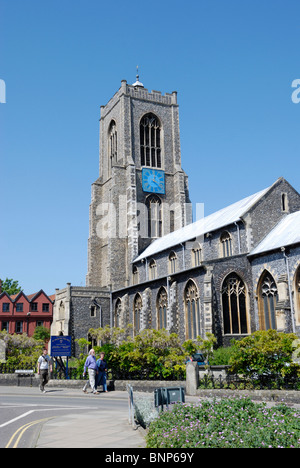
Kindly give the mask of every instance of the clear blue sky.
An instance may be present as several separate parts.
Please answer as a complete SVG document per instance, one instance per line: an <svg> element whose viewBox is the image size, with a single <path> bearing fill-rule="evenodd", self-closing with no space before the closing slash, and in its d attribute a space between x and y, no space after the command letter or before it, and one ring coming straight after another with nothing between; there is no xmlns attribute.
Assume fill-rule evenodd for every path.
<svg viewBox="0 0 300 468"><path fill-rule="evenodd" d="M1 209L0 254L0 278L10 277L18 280L27 294L42 289L50 295L70 281L74 285L85 285L91 185L98 177L99 157L99 108L109 100L125 78L130 84L135 81L136 65L140 66L140 79L147 88L166 92L179 91L182 164L189 177L191 199L195 203L204 201L206 215L272 184L278 177L283 176L299 191L300 105L292 102L292 81L300 78L300 0L198 0L182 2L178 0L122 1L105 2L101 0L0 0L0 78L6 82L6 104L0 104L0 147L1 161L0 184Z"/></svg>

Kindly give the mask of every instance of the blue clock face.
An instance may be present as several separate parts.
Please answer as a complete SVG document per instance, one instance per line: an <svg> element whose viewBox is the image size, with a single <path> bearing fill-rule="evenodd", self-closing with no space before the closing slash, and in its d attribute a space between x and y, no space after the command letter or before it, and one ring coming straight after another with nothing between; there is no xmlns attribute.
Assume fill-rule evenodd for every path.
<svg viewBox="0 0 300 468"><path fill-rule="evenodd" d="M165 194L165 175L164 171L152 169L144 168L142 170L142 183L143 191L148 192L154 193Z"/></svg>

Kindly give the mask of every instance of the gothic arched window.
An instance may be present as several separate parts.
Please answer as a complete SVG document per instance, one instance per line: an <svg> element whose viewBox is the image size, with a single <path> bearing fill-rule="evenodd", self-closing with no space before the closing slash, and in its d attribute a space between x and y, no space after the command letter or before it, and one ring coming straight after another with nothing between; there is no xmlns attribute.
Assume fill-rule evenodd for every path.
<svg viewBox="0 0 300 468"><path fill-rule="evenodd" d="M169 274L172 274L176 273L177 269L177 257L176 253L172 251L169 256Z"/></svg>
<svg viewBox="0 0 300 468"><path fill-rule="evenodd" d="M167 329L167 314L168 300L167 293L166 289L162 287L159 291L157 298L157 329Z"/></svg>
<svg viewBox="0 0 300 468"><path fill-rule="evenodd" d="M134 317L133 315L134 323L134 333L135 335L139 333L141 327L141 323L142 303L142 298L140 294L137 294L134 299L133 311Z"/></svg>
<svg viewBox="0 0 300 468"><path fill-rule="evenodd" d="M153 194L148 197L146 201L146 204L148 216L148 237L153 238L157 238L162 236L162 212L161 201L158 196Z"/></svg>
<svg viewBox="0 0 300 468"><path fill-rule="evenodd" d="M134 265L132 268L132 283L133 285L137 285L139 282L139 272L137 266Z"/></svg>
<svg viewBox="0 0 300 468"><path fill-rule="evenodd" d="M185 289L184 299L185 307L186 339L195 339L199 336L201 331L200 326L200 305L199 294L198 289L195 283L191 279L187 285Z"/></svg>
<svg viewBox="0 0 300 468"><path fill-rule="evenodd" d="M226 230L225 232L223 232L220 239L221 245L221 253L223 257L224 258L232 256L232 239L230 235Z"/></svg>
<svg viewBox="0 0 300 468"><path fill-rule="evenodd" d="M225 280L223 284L222 293L223 320L224 328L224 334L247 334L248 332L247 314L246 295L246 289L244 283L239 276L232 272Z"/></svg>
<svg viewBox="0 0 300 468"><path fill-rule="evenodd" d="M162 167L161 156L161 129L159 121L157 117L153 114L150 113L145 115L142 119L140 123L140 141L141 161L141 165L144 166L160 168Z"/></svg>
<svg viewBox="0 0 300 468"><path fill-rule="evenodd" d="M153 259L152 259L149 264L149 280L153 280L157 278L157 265L155 260Z"/></svg>
<svg viewBox="0 0 300 468"><path fill-rule="evenodd" d="M112 120L109 127L108 137L108 141L109 147L108 149L110 161L110 167L112 167L117 161L117 128L116 124L114 120Z"/></svg>
<svg viewBox="0 0 300 468"><path fill-rule="evenodd" d="M259 315L260 329L264 330L272 329L277 330L276 319L276 307L278 295L278 291L277 286L274 279L270 273L266 272L262 276L259 286L258 296L259 300L258 304L259 308Z"/></svg>
<svg viewBox="0 0 300 468"><path fill-rule="evenodd" d="M114 325L116 328L121 327L121 318L122 306L121 299L118 299L116 302L115 308Z"/></svg>
<svg viewBox="0 0 300 468"><path fill-rule="evenodd" d="M200 266L200 265L202 261L202 249L200 244L198 243L200 242L195 242L192 249L192 266L195 267Z"/></svg>

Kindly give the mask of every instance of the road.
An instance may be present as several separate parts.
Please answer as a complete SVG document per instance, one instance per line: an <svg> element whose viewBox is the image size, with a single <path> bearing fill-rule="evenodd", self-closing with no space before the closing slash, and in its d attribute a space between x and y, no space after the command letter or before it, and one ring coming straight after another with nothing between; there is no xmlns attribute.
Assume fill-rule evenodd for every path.
<svg viewBox="0 0 300 468"><path fill-rule="evenodd" d="M38 389L15 387L0 387L0 448L30 448L35 447L43 424L50 420L66 415L77 415L94 412L100 412L104 404L106 410L118 411L118 409L124 413L128 407L128 401L126 397L120 398L109 396L109 394L101 394L97 395L89 394L85 395L79 390L57 389L49 388L46 394L41 394Z"/></svg>

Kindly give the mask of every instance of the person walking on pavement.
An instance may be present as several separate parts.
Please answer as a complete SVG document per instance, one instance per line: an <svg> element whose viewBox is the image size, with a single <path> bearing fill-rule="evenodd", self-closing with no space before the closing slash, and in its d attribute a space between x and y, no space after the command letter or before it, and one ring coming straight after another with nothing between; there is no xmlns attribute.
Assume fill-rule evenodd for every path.
<svg viewBox="0 0 300 468"><path fill-rule="evenodd" d="M89 382L86 383L83 389L83 393L87 393L87 389L88 383L91 387L92 391L92 393L96 394L100 393L96 391L96 379L97 373L98 373L96 360L95 353L94 349L91 349L87 358L84 365L84 370L83 375L84 377L86 373L86 369L88 369L89 378Z"/></svg>
<svg viewBox="0 0 300 468"><path fill-rule="evenodd" d="M97 360L97 364L98 372L96 387L102 384L103 386L103 392L107 392L106 376L107 368L107 364L105 360L104 361L105 354L106 353L102 352L100 354L100 359Z"/></svg>
<svg viewBox="0 0 300 468"><path fill-rule="evenodd" d="M43 350L43 354L39 357L38 362L38 374L40 377L40 388L41 392L46 393L45 389L45 385L49 382L49 369L51 374L52 370L52 367L51 358L48 356L46 347Z"/></svg>

